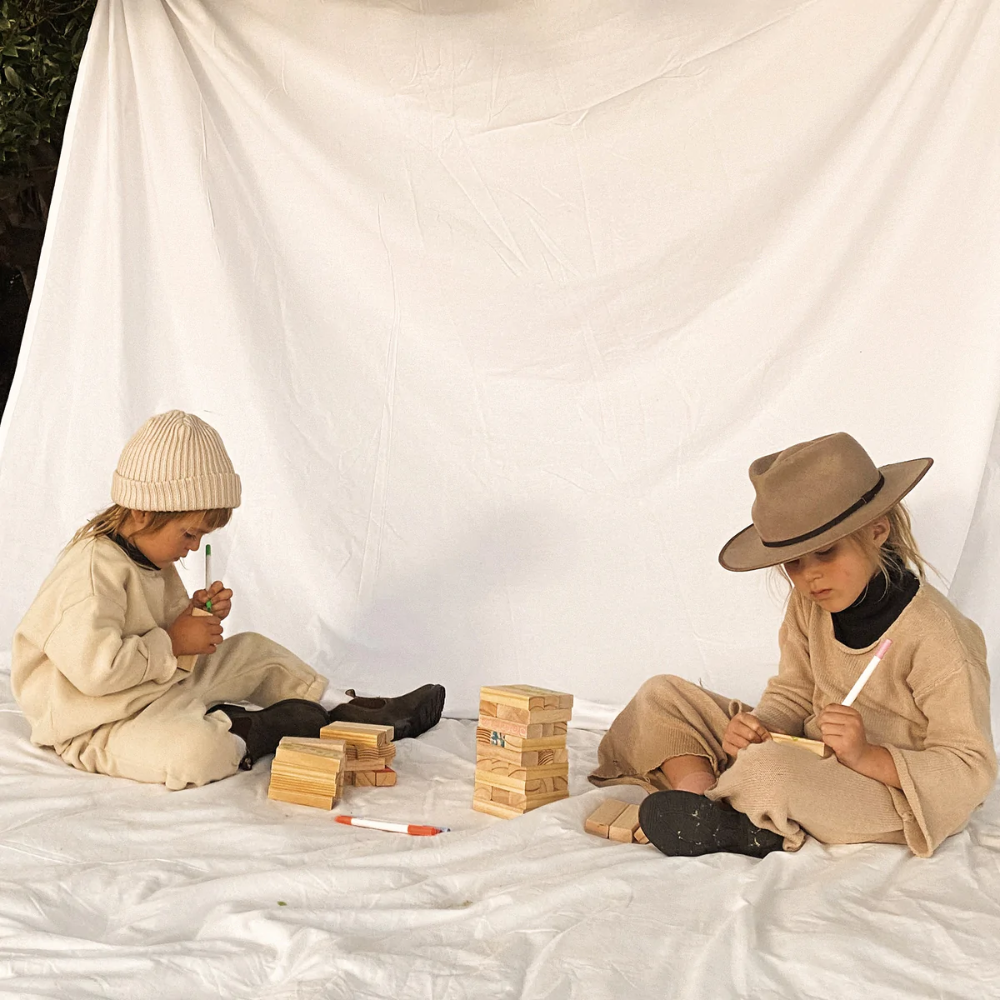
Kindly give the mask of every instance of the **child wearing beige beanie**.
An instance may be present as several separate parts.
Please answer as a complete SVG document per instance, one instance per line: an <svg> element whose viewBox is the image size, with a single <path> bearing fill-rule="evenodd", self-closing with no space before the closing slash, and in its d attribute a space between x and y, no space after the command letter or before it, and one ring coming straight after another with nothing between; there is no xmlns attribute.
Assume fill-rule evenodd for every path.
<svg viewBox="0 0 1000 1000"><path fill-rule="evenodd" d="M112 480L113 505L93 518L68 544L14 634L11 677L14 695L31 725L32 742L52 748L64 761L82 770L162 784L171 789L199 786L249 768L273 751L283 735L314 736L331 720L377 722L396 726L396 738L418 735L439 721L445 689L429 684L397 699L355 699L328 712L318 703L328 681L279 643L252 632L221 638L233 595L219 580L189 598L173 563L199 548L203 537L226 524L241 500L241 483L217 431L196 416L176 410L151 417L125 446ZM262 706L258 711L232 704L230 700Z"/></svg>

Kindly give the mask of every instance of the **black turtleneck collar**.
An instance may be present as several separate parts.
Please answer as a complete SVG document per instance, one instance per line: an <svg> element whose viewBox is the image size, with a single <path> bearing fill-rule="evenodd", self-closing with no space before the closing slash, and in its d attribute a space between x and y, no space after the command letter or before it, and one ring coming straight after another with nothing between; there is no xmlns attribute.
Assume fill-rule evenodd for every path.
<svg viewBox="0 0 1000 1000"><path fill-rule="evenodd" d="M860 596L852 605L842 611L832 614L835 639L853 649L865 648L879 639L898 617L916 594L920 585L917 577L893 554L889 561L888 579L880 571L873 576Z"/></svg>
<svg viewBox="0 0 1000 1000"><path fill-rule="evenodd" d="M131 560L141 567L147 569L158 571L162 569L146 557L137 546L120 535L116 533L112 533L106 536L127 554Z"/></svg>

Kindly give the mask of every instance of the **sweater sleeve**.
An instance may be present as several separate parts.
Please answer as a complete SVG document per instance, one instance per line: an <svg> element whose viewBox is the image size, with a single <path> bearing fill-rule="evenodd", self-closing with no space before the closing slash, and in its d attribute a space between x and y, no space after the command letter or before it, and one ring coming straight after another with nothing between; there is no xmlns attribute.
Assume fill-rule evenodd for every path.
<svg viewBox="0 0 1000 1000"><path fill-rule="evenodd" d="M770 679L760 700L754 711L755 716L770 730L796 736L802 736L804 721L813 714L814 683L808 648L808 642L795 593L790 599L779 634L780 656L778 674Z"/></svg>
<svg viewBox="0 0 1000 1000"><path fill-rule="evenodd" d="M170 637L164 629L154 628L142 635L124 635L125 610L121 605L105 596L92 594L66 609L44 644L44 653L64 676L84 695L98 697L126 690L147 681L165 681L174 674L177 664Z"/></svg>
<svg viewBox="0 0 1000 1000"><path fill-rule="evenodd" d="M928 721L923 750L888 747L899 776L905 804L899 803L907 841L917 856L928 857L943 840L963 827L974 809L985 799L997 776L997 761L990 734L988 673L976 664L963 661L929 688L913 692L916 703Z"/></svg>

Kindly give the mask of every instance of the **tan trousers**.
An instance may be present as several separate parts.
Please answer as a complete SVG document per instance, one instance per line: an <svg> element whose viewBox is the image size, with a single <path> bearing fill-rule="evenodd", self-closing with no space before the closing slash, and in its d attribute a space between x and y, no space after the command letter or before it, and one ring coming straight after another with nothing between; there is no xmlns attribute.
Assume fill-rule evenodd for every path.
<svg viewBox="0 0 1000 1000"><path fill-rule="evenodd" d="M160 783L173 790L200 785L235 774L246 748L242 740L230 733L230 718L220 711L206 716L206 709L219 702L246 701L264 708L287 698L319 700L328 682L284 647L256 633L240 633L224 640L213 654L199 657L189 675L165 690L162 696L132 717L104 725L55 748L62 759L78 769L150 783Z"/></svg>
<svg viewBox="0 0 1000 1000"><path fill-rule="evenodd" d="M706 796L714 800L724 800L759 826L784 836L786 850L798 850L808 833L827 845L864 842L904 844L903 823L887 786L839 764L835 757L821 758L805 749L769 742L751 745L731 759L722 748L722 738L732 715L752 709L737 700L719 696L679 677L662 675L648 679L614 722L598 748L599 766L589 779L596 784L636 783L653 790L670 788L659 765L673 757L690 754L707 758L719 780Z"/></svg>

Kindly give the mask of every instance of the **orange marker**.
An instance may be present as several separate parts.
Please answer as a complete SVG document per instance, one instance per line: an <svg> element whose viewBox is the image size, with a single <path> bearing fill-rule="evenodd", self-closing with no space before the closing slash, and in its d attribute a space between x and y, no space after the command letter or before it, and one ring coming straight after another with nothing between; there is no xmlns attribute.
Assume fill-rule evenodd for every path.
<svg viewBox="0 0 1000 1000"><path fill-rule="evenodd" d="M441 828L433 826L392 823L382 821L361 819L345 815L336 815L333 819L342 824L390 832L402 833L414 836L431 836L446 832L450 832L450 828Z"/></svg>

